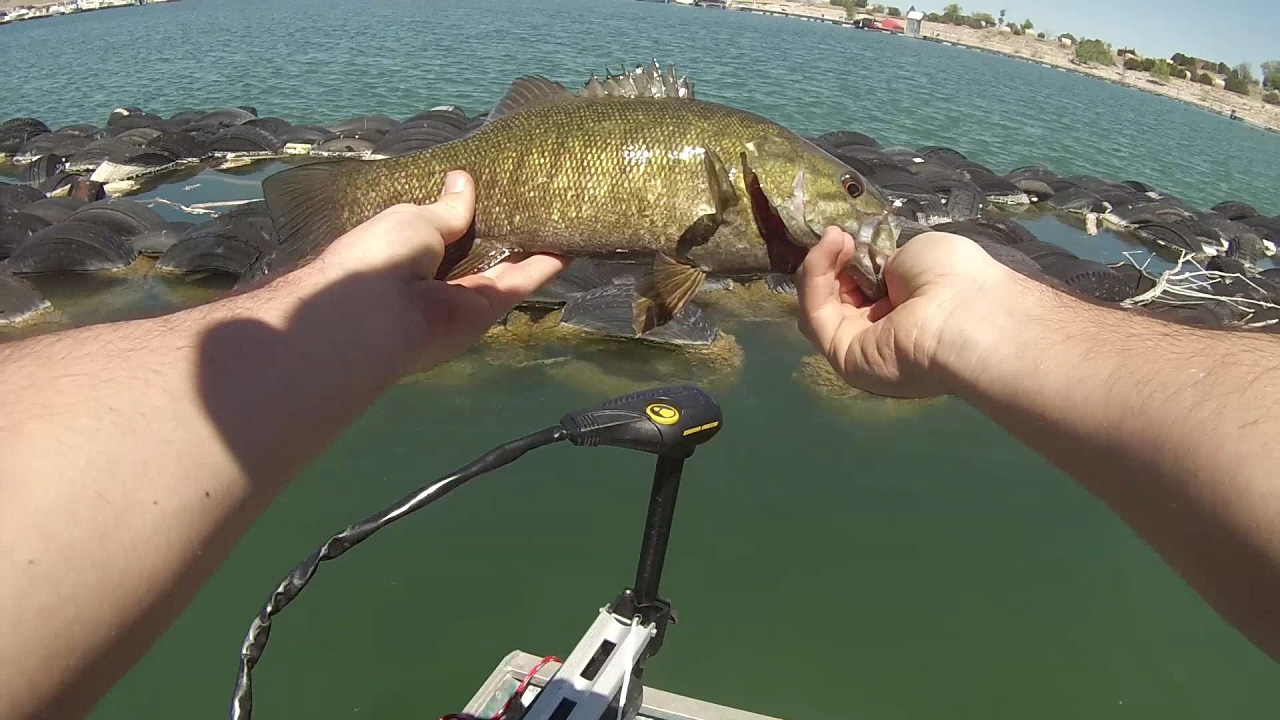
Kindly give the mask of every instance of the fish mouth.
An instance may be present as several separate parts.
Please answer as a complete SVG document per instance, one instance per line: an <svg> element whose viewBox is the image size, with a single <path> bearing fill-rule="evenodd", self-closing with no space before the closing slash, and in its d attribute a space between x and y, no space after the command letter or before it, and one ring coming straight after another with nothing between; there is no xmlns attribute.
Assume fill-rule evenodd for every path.
<svg viewBox="0 0 1280 720"><path fill-rule="evenodd" d="M851 276L868 299L872 302L888 295L884 280L884 268L896 250L898 237L901 231L901 222L896 215L886 212L881 215L872 217L854 227L845 229L855 240L855 254L848 267Z"/></svg>

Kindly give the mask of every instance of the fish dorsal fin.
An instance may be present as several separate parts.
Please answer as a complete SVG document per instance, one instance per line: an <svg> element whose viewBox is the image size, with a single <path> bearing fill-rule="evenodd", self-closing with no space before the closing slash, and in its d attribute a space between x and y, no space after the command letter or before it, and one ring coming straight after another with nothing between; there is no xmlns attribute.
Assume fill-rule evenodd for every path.
<svg viewBox="0 0 1280 720"><path fill-rule="evenodd" d="M585 97L632 97L693 99L693 81L686 75L677 77L674 65L668 65L665 74L656 58L650 66L638 65L629 72L624 65L618 75L607 70L604 79L597 78L593 73L578 94Z"/></svg>
<svg viewBox="0 0 1280 720"><path fill-rule="evenodd" d="M549 102L560 100L571 96L567 89L558 83L541 76L525 76L515 80L504 95L490 112L486 122L492 122L497 119Z"/></svg>

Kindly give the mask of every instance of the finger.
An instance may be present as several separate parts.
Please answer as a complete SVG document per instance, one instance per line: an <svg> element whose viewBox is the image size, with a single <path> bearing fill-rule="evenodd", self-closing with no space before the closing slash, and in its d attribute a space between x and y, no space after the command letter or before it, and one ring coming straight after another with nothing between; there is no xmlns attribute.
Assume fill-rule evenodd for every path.
<svg viewBox="0 0 1280 720"><path fill-rule="evenodd" d="M864 313L841 302L839 274L856 249L853 239L846 233L835 228L828 228L816 246L810 250L797 275L797 292L801 310L800 330L821 351L826 352L830 349L832 339L844 323L853 323L844 330L855 333L869 324Z"/></svg>
<svg viewBox="0 0 1280 720"><path fill-rule="evenodd" d="M456 241L466 233L470 226L475 212L476 192L474 181L466 171L456 170L448 173L445 178L440 195L436 202L422 207L423 213L427 215L432 225L440 234L446 244Z"/></svg>
<svg viewBox="0 0 1280 720"><path fill-rule="evenodd" d="M547 254L537 254L517 262L504 262L477 274L465 276L450 282L451 285L469 289L481 294L489 304L489 314L499 317L509 311L570 264L571 259Z"/></svg>

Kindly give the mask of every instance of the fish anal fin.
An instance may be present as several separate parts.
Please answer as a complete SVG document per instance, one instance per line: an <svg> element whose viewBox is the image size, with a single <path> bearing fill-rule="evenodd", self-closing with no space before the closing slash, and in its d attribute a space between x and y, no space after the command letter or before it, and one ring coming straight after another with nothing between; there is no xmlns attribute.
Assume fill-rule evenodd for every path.
<svg viewBox="0 0 1280 720"><path fill-rule="evenodd" d="M639 275L634 286L633 311L633 329L637 337L670 321L700 290L706 277L704 272L689 261L672 257L664 253L656 253L652 270Z"/></svg>
<svg viewBox="0 0 1280 720"><path fill-rule="evenodd" d="M444 275L444 279L451 280L488 270L512 255L514 251L494 241L477 238L470 244L469 252L464 255L458 250L454 254L462 256L456 260L449 255L449 250L462 242L452 244L446 247L446 255L436 276ZM450 260L454 260L451 267L446 269L446 265Z"/></svg>
<svg viewBox="0 0 1280 720"><path fill-rule="evenodd" d="M513 81L504 95L489 113L486 123L545 103L560 100L571 96L569 92L563 85L541 76L524 76Z"/></svg>

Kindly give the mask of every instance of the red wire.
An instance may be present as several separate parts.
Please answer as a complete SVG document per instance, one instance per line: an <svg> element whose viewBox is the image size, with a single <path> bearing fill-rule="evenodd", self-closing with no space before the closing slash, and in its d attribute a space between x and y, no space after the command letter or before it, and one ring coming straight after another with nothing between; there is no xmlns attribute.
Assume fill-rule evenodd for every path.
<svg viewBox="0 0 1280 720"><path fill-rule="evenodd" d="M520 683L514 693L508 699L500 711L496 714L492 720L500 720L505 714L513 700L521 696L524 692L537 673L541 669L551 662L562 663L560 659L554 656L546 656L536 664Z"/></svg>
<svg viewBox="0 0 1280 720"><path fill-rule="evenodd" d="M557 656L546 656L537 663L518 685L516 690L507 700L499 711L490 720L500 720L506 713L514 699L521 696L539 671L550 662L563 663ZM439 720L483 720L469 716L456 713L444 716Z"/></svg>

